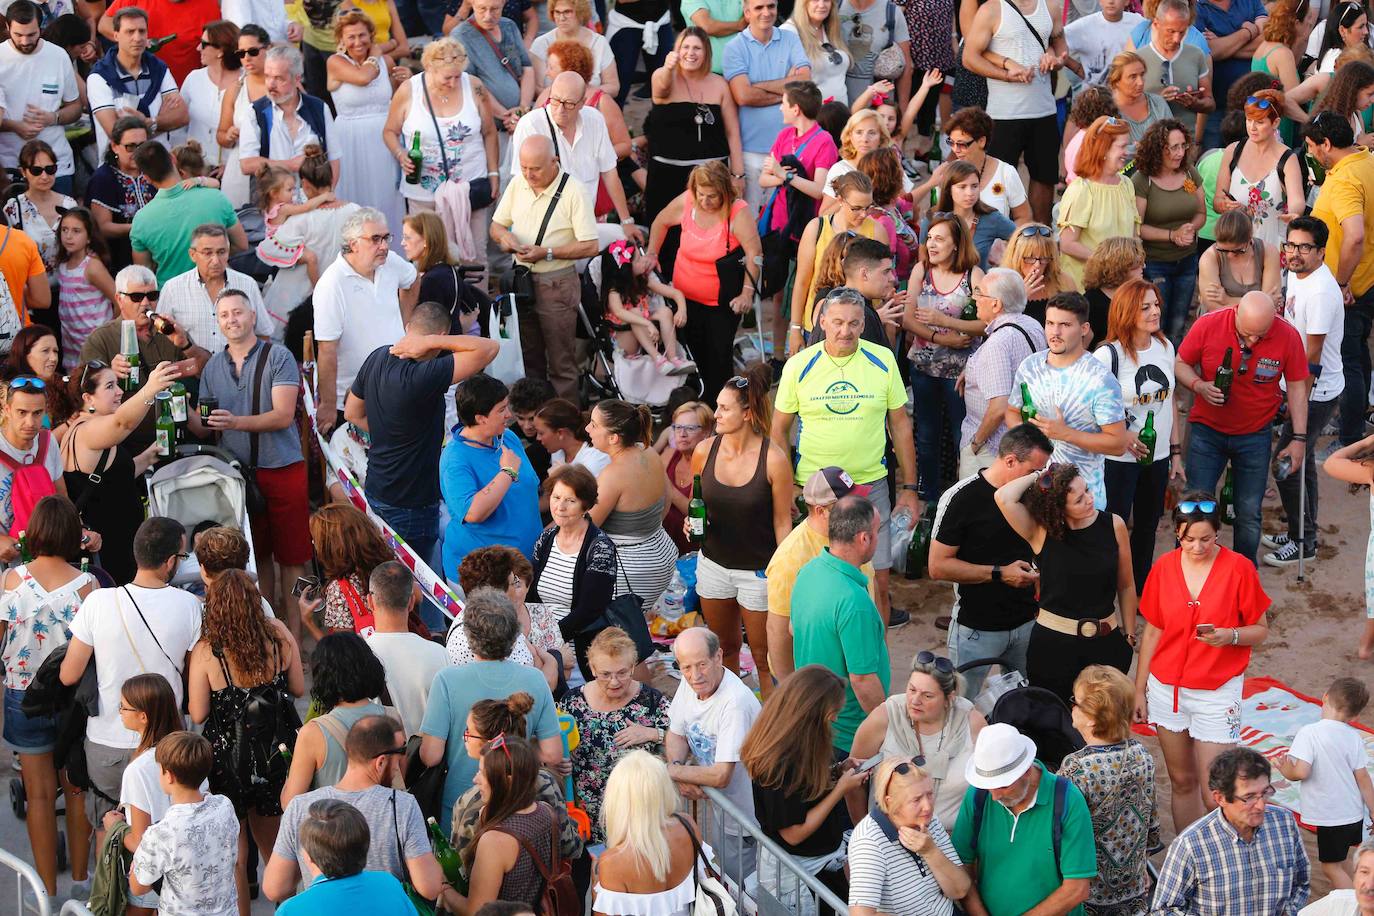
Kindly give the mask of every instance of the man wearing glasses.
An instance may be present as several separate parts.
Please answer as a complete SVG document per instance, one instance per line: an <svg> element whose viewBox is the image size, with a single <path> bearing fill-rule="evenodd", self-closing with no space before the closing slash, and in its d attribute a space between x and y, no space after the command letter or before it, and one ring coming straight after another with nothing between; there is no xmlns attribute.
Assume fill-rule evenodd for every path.
<svg viewBox="0 0 1374 916"><path fill-rule="evenodd" d="M252 312L256 335L265 339L271 335L274 325L267 311L257 284L252 277L229 268L230 244L227 231L219 223L208 223L195 227L192 233L189 255L194 265L193 269L173 277L164 284L160 309L155 304L149 307L161 315L172 319L209 352L218 354L228 342L222 333L216 317L216 300L225 288L242 290L247 298Z"/></svg>

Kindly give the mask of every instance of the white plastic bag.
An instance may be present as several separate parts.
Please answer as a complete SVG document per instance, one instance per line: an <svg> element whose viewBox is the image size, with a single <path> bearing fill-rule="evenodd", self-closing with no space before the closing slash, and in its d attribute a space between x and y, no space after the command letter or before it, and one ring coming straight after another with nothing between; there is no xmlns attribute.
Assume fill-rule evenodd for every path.
<svg viewBox="0 0 1374 916"><path fill-rule="evenodd" d="M500 311L500 300L494 300L490 308L489 332L499 343L499 353L486 369L486 373L500 380L508 386L512 385L525 375L519 323L513 303L509 317L502 318Z"/></svg>

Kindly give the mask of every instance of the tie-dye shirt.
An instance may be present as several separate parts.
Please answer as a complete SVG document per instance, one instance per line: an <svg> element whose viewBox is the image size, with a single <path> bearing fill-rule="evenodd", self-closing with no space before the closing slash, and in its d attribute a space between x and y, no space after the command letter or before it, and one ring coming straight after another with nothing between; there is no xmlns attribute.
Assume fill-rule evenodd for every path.
<svg viewBox="0 0 1374 916"><path fill-rule="evenodd" d="M1123 421L1125 416L1120 385L1109 369L1085 351L1074 364L1064 368L1053 367L1047 362L1048 350L1030 354L1019 366L1013 383L1011 401L1014 406L1020 406L1020 384L1026 383L1037 411L1043 417L1050 418L1062 411L1064 421L1072 428L1094 433L1101 431L1103 426ZM1052 461L1075 464L1084 478L1099 510L1106 508L1104 473L1105 456L1056 439Z"/></svg>

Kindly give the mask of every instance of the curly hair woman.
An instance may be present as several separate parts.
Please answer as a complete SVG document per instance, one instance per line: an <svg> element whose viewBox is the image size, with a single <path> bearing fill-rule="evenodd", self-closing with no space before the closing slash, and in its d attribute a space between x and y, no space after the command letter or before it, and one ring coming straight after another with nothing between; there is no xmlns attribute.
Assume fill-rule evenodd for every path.
<svg viewBox="0 0 1374 916"><path fill-rule="evenodd" d="M308 599L303 595L298 599L299 613L310 633L318 640L327 632L358 632L363 617L371 617L362 600L367 593L367 582L374 567L394 558L376 527L358 508L348 504L331 502L311 516L309 527L316 558L321 568L324 582L323 596ZM323 606L322 619L317 622L314 615Z"/></svg>
<svg viewBox="0 0 1374 916"><path fill-rule="evenodd" d="M1142 278L1145 261L1145 252L1139 239L1134 237L1116 237L1103 240L1095 249L1085 265L1083 277L1084 294L1089 306L1089 320L1091 340L1084 340L1084 348L1091 349L1091 343L1100 343L1106 334L1111 301L1118 288L1129 280Z"/></svg>
<svg viewBox="0 0 1374 916"><path fill-rule="evenodd" d="M1137 603L1127 525L1118 517L1096 508L1086 482L1075 465L1058 463L1011 481L997 490L994 497L1007 522L1033 549L1040 572L1040 610L1028 644L1028 676L1032 685L1048 688L1069 705L1076 676L1090 664L1108 664L1126 673L1130 667L1135 636Z"/></svg>
<svg viewBox="0 0 1374 916"><path fill-rule="evenodd" d="M562 645L556 619L551 608L539 603L528 605L525 601L534 579L532 564L515 548L497 545L474 550L465 557L459 567L459 582L464 594L472 594L477 588L491 588L506 594L514 606L522 628L508 660L540 669L559 697L566 689L565 681L560 688L563 654L560 650ZM452 624L444 641L451 664L462 665L476 660L460 618Z"/></svg>
<svg viewBox="0 0 1374 916"><path fill-rule="evenodd" d="M1374 66L1362 60L1355 59L1350 61L1338 60L1339 67L1330 79L1325 94L1312 111L1313 118L1324 111L1332 111L1349 120L1354 130L1357 143L1365 132L1362 115L1374 99ZM1344 52L1353 55L1353 51Z"/></svg>
<svg viewBox="0 0 1374 916"><path fill-rule="evenodd" d="M1190 132L1179 120L1168 118L1152 125L1139 142L1135 155L1136 171L1132 179L1142 219L1140 231L1145 253L1144 275L1159 287L1163 305L1163 329L1172 341L1181 341L1185 321L1191 308L1197 281L1197 235L1207 218L1202 176L1190 163Z"/></svg>

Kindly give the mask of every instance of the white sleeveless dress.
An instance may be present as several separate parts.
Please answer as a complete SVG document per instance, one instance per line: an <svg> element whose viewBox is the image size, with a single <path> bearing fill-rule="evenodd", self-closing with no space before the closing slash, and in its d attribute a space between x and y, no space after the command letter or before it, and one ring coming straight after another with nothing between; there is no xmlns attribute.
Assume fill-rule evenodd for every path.
<svg viewBox="0 0 1374 916"><path fill-rule="evenodd" d="M335 137L341 149L339 181L334 191L339 199L379 210L386 216L388 228L393 236L393 248L399 251L403 205L396 191L400 175L399 165L380 138L388 113L392 94L387 67L383 63L376 78L366 86L344 84L331 93L336 108Z"/></svg>

